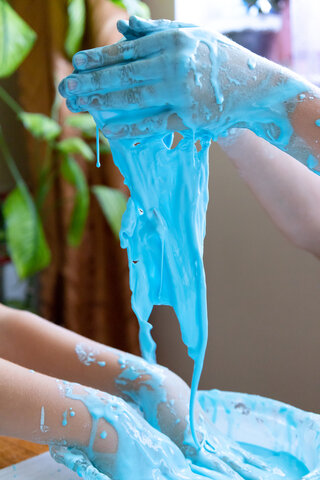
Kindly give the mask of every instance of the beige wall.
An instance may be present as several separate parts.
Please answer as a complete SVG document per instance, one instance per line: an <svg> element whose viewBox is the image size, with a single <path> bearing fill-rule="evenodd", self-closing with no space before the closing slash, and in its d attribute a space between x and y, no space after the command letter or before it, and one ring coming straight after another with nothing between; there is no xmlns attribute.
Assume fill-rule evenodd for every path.
<svg viewBox="0 0 320 480"><path fill-rule="evenodd" d="M151 10L151 15L153 19L162 18L174 19L174 0L144 0L149 6Z"/></svg>

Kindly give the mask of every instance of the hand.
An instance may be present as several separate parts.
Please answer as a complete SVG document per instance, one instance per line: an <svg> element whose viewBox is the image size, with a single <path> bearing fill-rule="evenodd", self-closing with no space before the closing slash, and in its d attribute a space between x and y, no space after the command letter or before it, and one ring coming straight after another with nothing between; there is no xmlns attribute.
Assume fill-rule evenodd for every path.
<svg viewBox="0 0 320 480"><path fill-rule="evenodd" d="M123 20L117 28L131 40L120 42L114 45L81 52L74 56L75 73L65 79L60 85L60 93L67 98L68 107L74 111L89 111L94 117L99 127L108 138L135 137L189 128L200 131L208 131L213 138L226 135L230 128L243 127L251 129L260 135L287 144L292 134L286 108L289 100L296 101L296 95L307 89L306 85L288 75L288 71L252 53L219 34L208 32L199 28L166 21L145 21L133 17L127 25Z"/></svg>
<svg viewBox="0 0 320 480"><path fill-rule="evenodd" d="M55 442L50 445L50 452L54 459L75 471L87 480L125 480L129 479L138 480L154 479L161 480L201 480L196 473L192 472L189 464L179 449L170 439L153 428L130 406L123 399L87 388L83 391L82 387L64 382L65 389L64 394L67 399L81 402L87 408L92 420L91 435L87 446Z"/></svg>
<svg viewBox="0 0 320 480"><path fill-rule="evenodd" d="M119 395L131 402L141 411L149 424L169 437L178 446L190 463L192 470L199 473L206 471L205 475L223 475L227 478L236 479L240 476L260 479L268 478L270 471L265 463L239 446L236 442L232 441L218 431L210 419L197 403L196 409L197 425L197 436L202 445L202 449L198 450L195 446L191 435L189 419L189 407L190 389L182 379L169 370L156 364L151 364L140 358L123 352L119 357L119 363L122 370L115 383L119 391ZM277 474L272 476L273 480L277 478Z"/></svg>

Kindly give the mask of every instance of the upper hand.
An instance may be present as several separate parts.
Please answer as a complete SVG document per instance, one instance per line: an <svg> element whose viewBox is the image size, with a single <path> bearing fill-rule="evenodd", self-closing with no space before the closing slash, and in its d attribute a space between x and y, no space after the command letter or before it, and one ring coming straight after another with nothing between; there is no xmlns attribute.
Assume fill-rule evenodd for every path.
<svg viewBox="0 0 320 480"><path fill-rule="evenodd" d="M113 45L80 52L74 56L73 62L76 69L74 73L62 81L59 88L61 94L67 98L68 107L73 111L89 111L94 117L99 127L107 137L139 136L187 129L224 131L241 123L245 114L239 94L240 89L246 88L249 96L253 94L253 87L257 82L257 72L249 68L248 60L254 55L221 35L205 31L197 27L168 21L146 21L132 17L129 24L121 20L118 25L119 30L130 40L119 42ZM252 64L257 63L254 57Z"/></svg>

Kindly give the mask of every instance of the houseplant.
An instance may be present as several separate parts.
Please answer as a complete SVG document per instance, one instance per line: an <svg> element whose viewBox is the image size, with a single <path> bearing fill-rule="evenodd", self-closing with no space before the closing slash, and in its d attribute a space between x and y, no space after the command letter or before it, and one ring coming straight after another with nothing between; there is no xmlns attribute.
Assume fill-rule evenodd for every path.
<svg viewBox="0 0 320 480"><path fill-rule="evenodd" d="M19 277L32 282L35 275L47 267L56 253L49 247L43 222L48 213L45 208L45 202L56 177L61 176L74 190L72 210L66 236L69 245L76 248L80 245L88 216L91 197L95 196L114 234L118 236L121 217L126 205L126 197L122 192L104 185L95 185L90 188L85 175L77 159L91 162L95 157L95 126L90 116L85 114L67 117L61 122L58 113L60 98L56 96L50 115L24 111L16 98L12 98L6 89L0 86L0 101L4 102L14 113L17 119L39 144L43 157L40 162L42 166L36 183L31 186L26 178L21 174L14 157L9 148L6 136L0 127L0 151L2 161L6 163L14 180L14 186L1 201L1 217L4 221L1 233L5 243L5 250L1 256L5 261L7 253L15 266ZM33 30L18 14L7 0L0 0L0 79L11 77L18 69L37 43L37 35ZM66 0L67 28L64 43L65 54L70 59L75 52L81 48L82 40L86 33L87 2L83 0ZM129 14L137 14L148 17L148 8L143 2L136 0L110 0L114 5L127 10ZM67 138L59 137L64 127L73 128L74 136ZM102 152L109 152L108 142L101 136ZM59 161L52 163L53 156Z"/></svg>

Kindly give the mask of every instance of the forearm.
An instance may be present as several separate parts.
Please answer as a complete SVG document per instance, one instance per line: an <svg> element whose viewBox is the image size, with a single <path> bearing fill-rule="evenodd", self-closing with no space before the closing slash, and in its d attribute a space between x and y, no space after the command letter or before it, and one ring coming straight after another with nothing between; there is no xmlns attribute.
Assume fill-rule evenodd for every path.
<svg viewBox="0 0 320 480"><path fill-rule="evenodd" d="M150 365L141 358L121 351L104 346L44 320L28 312L23 312L0 306L0 356L6 359L42 373L55 377L89 386L121 397L137 404L142 408L149 423L167 433L171 432L172 436L179 437L182 443L186 423L184 419L188 416L190 390L183 380L165 368L158 365ZM174 410L181 421L178 425L167 421ZM173 435L173 430L178 432Z"/></svg>
<svg viewBox="0 0 320 480"><path fill-rule="evenodd" d="M61 444L65 442L69 445L88 446L92 427L92 420L87 408L81 401L69 398L65 394L65 383L60 380L34 372L4 360L0 358L0 434L19 438L43 444ZM113 429L106 421L99 425L99 429L107 429L114 444L116 440ZM79 385L73 387L80 395L85 395L85 388ZM110 445L111 450L114 446Z"/></svg>
<svg viewBox="0 0 320 480"><path fill-rule="evenodd" d="M158 365L150 365L141 358L97 343L62 327L53 324L29 312L15 310L0 305L0 357L47 375L78 383L127 398L126 390L138 389L140 384L147 382L156 389L161 388L169 376L170 384L169 390L174 389L174 383L181 388L188 388L183 381L168 370ZM187 413L188 401L186 397L185 402Z"/></svg>
<svg viewBox="0 0 320 480"><path fill-rule="evenodd" d="M266 140L273 145L286 152L307 166L310 161L310 156L314 156L314 163L319 163L320 155L320 128L317 124L320 119L320 89L292 71L240 47L231 44L224 48L226 52L229 46L229 61L227 65L219 76L223 91L225 100L218 117L218 126L222 129L217 131L213 130L214 137L226 134L229 127L247 128ZM221 58L224 49L221 47Z"/></svg>
<svg viewBox="0 0 320 480"><path fill-rule="evenodd" d="M270 77L273 78L265 92L257 88L258 99L257 97L258 112L250 112L249 129L272 144L310 168L311 163L314 167L319 168L320 154L320 129L316 122L320 119L320 89L292 71L272 62L267 62ZM266 70L265 75L269 75Z"/></svg>
<svg viewBox="0 0 320 480"><path fill-rule="evenodd" d="M299 163L292 157L276 148L249 131L239 130L235 135L229 138L219 140L219 144L227 154L243 179L277 226L290 241L297 246L310 252L320 258L320 177Z"/></svg>
<svg viewBox="0 0 320 480"><path fill-rule="evenodd" d="M119 355L113 350L45 320L31 313L0 306L0 357L25 367L50 376L87 385L113 394L115 393L114 380L120 372ZM80 360L81 349L85 351L88 358Z"/></svg>

